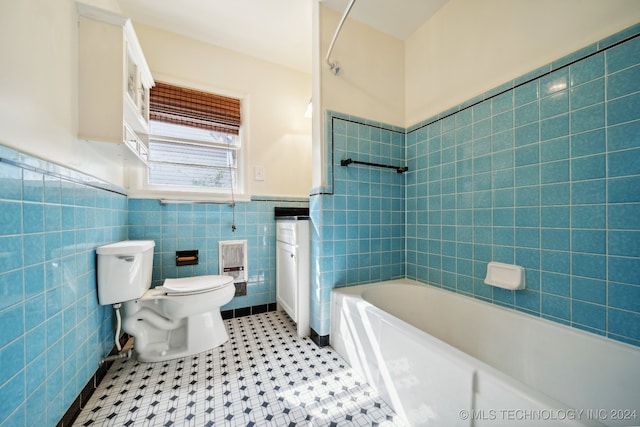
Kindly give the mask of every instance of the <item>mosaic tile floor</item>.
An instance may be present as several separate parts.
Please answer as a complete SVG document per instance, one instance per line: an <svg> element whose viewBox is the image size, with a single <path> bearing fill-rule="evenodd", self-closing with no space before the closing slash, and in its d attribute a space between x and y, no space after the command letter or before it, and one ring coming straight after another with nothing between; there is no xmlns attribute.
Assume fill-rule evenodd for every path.
<svg viewBox="0 0 640 427"><path fill-rule="evenodd" d="M309 338L296 338L293 322L281 311L225 320L230 337L229 341L219 348L188 357L154 364L142 363L132 359L115 361L104 379L76 420L74 426L281 426L407 426L376 393L330 348L319 349Z"/></svg>

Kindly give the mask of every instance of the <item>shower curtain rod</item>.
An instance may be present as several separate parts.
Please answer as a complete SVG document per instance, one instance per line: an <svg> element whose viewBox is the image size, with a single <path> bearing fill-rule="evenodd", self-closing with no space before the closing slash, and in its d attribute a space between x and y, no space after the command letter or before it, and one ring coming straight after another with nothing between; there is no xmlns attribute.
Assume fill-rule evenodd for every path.
<svg viewBox="0 0 640 427"><path fill-rule="evenodd" d="M331 62L330 57L331 54L339 33L340 32L346 18L354 4L356 0L351 0L344 13L337 27L329 48L326 57L325 61L329 66L334 75L337 75L340 70L339 65L337 61Z"/></svg>

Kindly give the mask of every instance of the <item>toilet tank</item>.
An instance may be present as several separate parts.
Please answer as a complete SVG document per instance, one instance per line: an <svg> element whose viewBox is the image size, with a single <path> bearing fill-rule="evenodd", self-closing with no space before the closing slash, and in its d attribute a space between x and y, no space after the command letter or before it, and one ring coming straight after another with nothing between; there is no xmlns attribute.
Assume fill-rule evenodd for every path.
<svg viewBox="0 0 640 427"><path fill-rule="evenodd" d="M150 287L152 277L154 241L144 240L123 241L102 246L96 249L98 259L97 272L98 301L102 305L110 305L140 298Z"/></svg>

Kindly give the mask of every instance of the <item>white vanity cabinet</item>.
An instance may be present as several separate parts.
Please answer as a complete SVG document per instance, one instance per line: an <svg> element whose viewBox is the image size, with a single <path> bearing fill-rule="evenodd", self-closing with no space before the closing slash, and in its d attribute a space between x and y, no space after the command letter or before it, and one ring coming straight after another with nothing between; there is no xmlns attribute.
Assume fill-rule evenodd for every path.
<svg viewBox="0 0 640 427"><path fill-rule="evenodd" d="M276 300L279 308L285 311L296 324L297 334L300 337L310 336L310 240L309 222L308 218L304 220L296 220L278 219L276 229Z"/></svg>
<svg viewBox="0 0 640 427"><path fill-rule="evenodd" d="M124 153L132 153L146 164L148 156L149 89L154 85L153 78L142 52L130 19L111 12L81 3L77 3L78 16L79 108L79 138L88 141L115 143L125 147Z"/></svg>

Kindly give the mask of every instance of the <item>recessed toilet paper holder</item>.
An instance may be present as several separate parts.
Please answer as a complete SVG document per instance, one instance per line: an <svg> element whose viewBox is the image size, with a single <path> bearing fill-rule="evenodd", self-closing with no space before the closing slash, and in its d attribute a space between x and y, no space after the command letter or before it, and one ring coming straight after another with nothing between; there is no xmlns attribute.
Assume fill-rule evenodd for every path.
<svg viewBox="0 0 640 427"><path fill-rule="evenodd" d="M489 262L487 269L487 274L484 283L489 285L511 290L520 290L525 289L525 271L523 267L515 265L496 262Z"/></svg>
<svg viewBox="0 0 640 427"><path fill-rule="evenodd" d="M199 250L180 250L176 252L176 266L199 265Z"/></svg>

